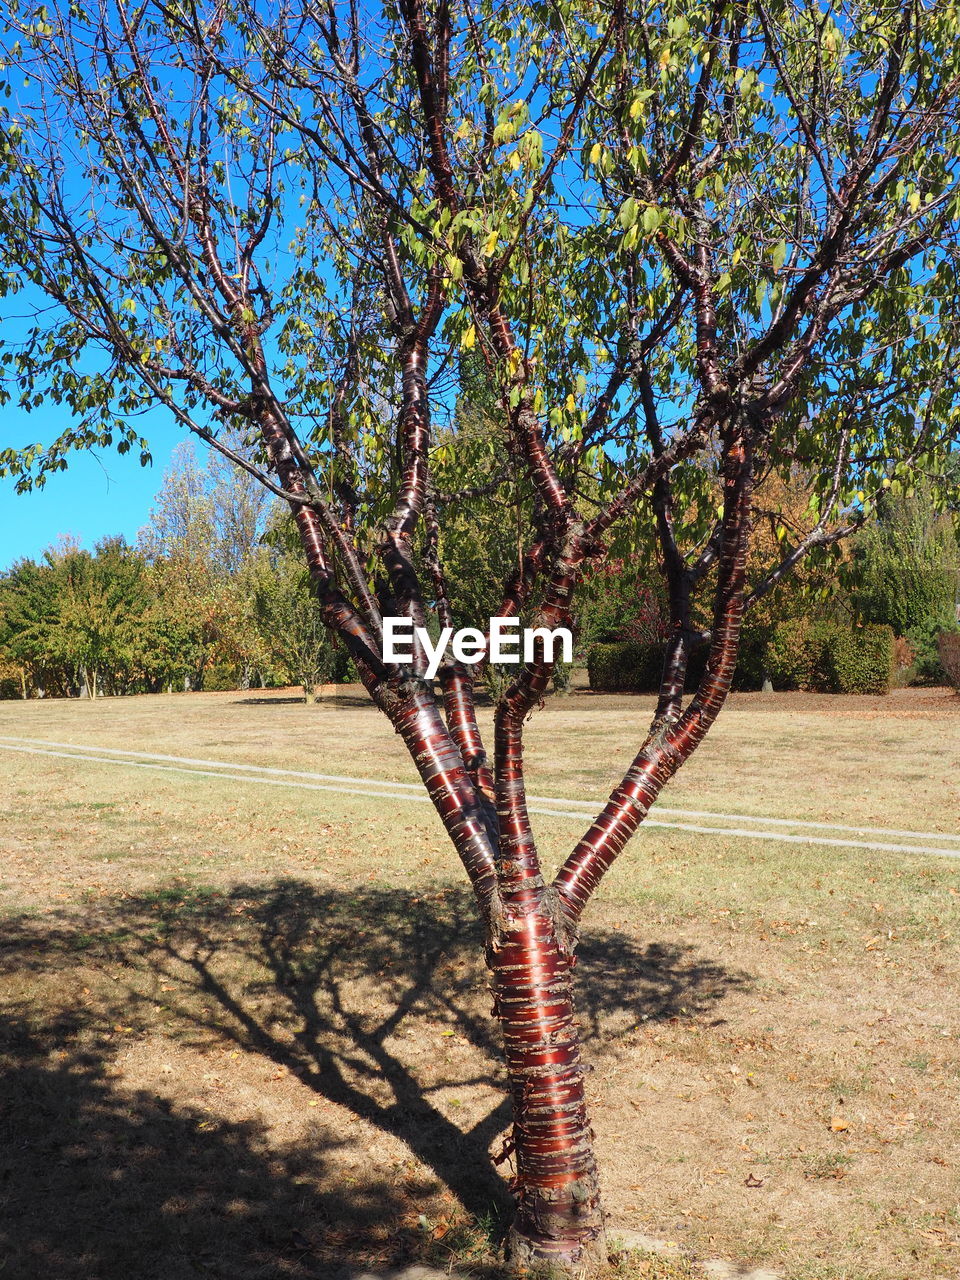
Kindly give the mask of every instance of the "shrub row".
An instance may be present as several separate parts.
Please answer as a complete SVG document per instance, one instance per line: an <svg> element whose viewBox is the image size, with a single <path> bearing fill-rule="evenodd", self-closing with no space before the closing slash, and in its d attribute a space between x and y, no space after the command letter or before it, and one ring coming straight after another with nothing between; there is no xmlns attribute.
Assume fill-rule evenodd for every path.
<svg viewBox="0 0 960 1280"><path fill-rule="evenodd" d="M960 692L960 632L942 632L938 638L938 649L941 663L951 684Z"/></svg>
<svg viewBox="0 0 960 1280"><path fill-rule="evenodd" d="M587 670L591 689L614 692L654 692L659 686L663 662L663 649L661 645L642 644L637 642L625 641L594 644L587 652Z"/></svg>
<svg viewBox="0 0 960 1280"><path fill-rule="evenodd" d="M851 628L835 622L795 619L780 624L773 632L766 650L766 667L775 688L838 693L885 694L889 692L895 672L895 643L892 627L882 625Z"/></svg>
<svg viewBox="0 0 960 1280"><path fill-rule="evenodd" d="M799 619L782 623L769 634L748 631L743 638L735 686L757 689L766 671L778 690L795 689L825 692L886 694L890 689L895 669L893 632L889 626L846 627L840 624ZM586 654L590 688L610 692L654 692L659 688L663 659L663 646L626 641L593 645ZM692 658L688 674L688 687L701 678L707 653L703 650Z"/></svg>
<svg viewBox="0 0 960 1280"><path fill-rule="evenodd" d="M594 644L587 650L587 665L590 687L597 691L654 693L659 691L665 652L665 644L653 642L620 641ZM705 646L692 654L688 662L686 686L688 690L695 687L703 675L708 654Z"/></svg>

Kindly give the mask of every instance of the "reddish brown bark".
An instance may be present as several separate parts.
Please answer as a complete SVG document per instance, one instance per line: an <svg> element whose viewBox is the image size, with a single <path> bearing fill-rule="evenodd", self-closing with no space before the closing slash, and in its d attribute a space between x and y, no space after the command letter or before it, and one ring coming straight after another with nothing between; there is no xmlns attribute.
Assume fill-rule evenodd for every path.
<svg viewBox="0 0 960 1280"><path fill-rule="evenodd" d="M384 707L408 749L429 794L466 870L491 933L496 933L501 913L497 871L490 835L487 807L471 781L461 755L437 707L431 691L411 680L408 687L395 694L391 691L386 697Z"/></svg>
<svg viewBox="0 0 960 1280"><path fill-rule="evenodd" d="M624 777L602 811L560 869L554 883L571 921L577 921L596 886L643 820L665 784L701 742L718 715L729 692L737 662L740 627L743 612L746 559L750 529L752 481L752 455L750 443L740 431L728 431L724 456L724 511L712 642L706 671L691 702L678 717L657 721Z"/></svg>
<svg viewBox="0 0 960 1280"><path fill-rule="evenodd" d="M603 1258L603 1220L583 1084L584 1074L572 999L571 960L562 925L551 908L552 894L542 891L518 895L507 907L510 917L501 942L489 960L493 971L494 1011L500 1023L514 1111L512 1147L516 1163L517 1216L512 1229L510 1250L514 1261L522 1266L560 1262L565 1269L592 1270Z"/></svg>

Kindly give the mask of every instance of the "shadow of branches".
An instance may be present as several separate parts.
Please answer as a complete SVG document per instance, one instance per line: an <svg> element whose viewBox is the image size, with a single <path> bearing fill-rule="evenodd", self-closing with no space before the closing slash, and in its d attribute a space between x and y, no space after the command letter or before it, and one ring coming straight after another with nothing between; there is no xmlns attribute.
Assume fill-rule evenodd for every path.
<svg viewBox="0 0 960 1280"><path fill-rule="evenodd" d="M0 1043L10 1071L2 1109L1 1234L11 1275L62 1278L331 1275L332 1260L395 1260L456 1247L455 1232L439 1244L424 1236L415 1209L451 1193L471 1218L495 1221L507 1211L507 1189L488 1158L509 1117L476 919L468 892L446 887L417 894L371 887L331 890L296 880L210 891L179 885L75 914L9 922L0 952L0 979L17 990ZM144 1091L110 1076L121 1030L125 1046L159 1037L189 1052L226 1044L276 1065L297 1089L324 1101L326 1122L291 1141L278 1141L260 1119L227 1123L164 1091L160 1076ZM744 979L678 945L641 945L620 933L596 931L582 945L577 979L586 1041L603 1042L649 1020L703 1014ZM351 1121L362 1121L360 1172L356 1160L357 1133ZM83 982L80 1003L69 995Z"/></svg>

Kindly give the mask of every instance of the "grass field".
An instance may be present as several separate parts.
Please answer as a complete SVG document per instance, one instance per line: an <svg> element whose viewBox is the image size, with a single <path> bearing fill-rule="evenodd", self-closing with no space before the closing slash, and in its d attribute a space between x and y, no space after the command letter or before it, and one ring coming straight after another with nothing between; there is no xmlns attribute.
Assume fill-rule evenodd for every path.
<svg viewBox="0 0 960 1280"><path fill-rule="evenodd" d="M505 1205L505 1185L489 1166L509 1123L476 927L457 866L429 806L0 751L3 946L0 955L0 1049L5 1063L0 1160L0 1277L100 1280L312 1277L417 1257L490 1274L489 1238ZM960 1273L959 860L649 828L609 876L586 922L579 975L593 1117L610 1223L674 1242L670 1275L694 1274L689 1258L718 1256L771 1266L794 1280L954 1280ZM677 808L939 833L960 833L960 697L931 689L874 698L738 695L663 801ZM0 703L0 735L328 773L413 781L412 769L390 727L357 696L315 708L271 693L189 695L81 703ZM629 758L649 717L649 700L578 693L551 701L528 728L529 790L570 800L601 796ZM547 860L559 858L580 832L575 822L537 818Z"/></svg>

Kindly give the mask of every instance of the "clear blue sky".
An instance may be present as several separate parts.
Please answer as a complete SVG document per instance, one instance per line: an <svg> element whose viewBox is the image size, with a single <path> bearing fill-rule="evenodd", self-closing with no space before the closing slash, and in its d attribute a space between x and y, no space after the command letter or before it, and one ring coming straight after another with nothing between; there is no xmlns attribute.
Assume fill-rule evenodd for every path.
<svg viewBox="0 0 960 1280"><path fill-rule="evenodd" d="M162 483L174 447L187 434L156 412L142 432L150 442L154 465L144 468L136 455L119 456L113 449L72 455L68 470L48 477L44 488L18 496L12 480L0 477L0 573L21 557L36 558L62 534L72 534L88 549L106 535L123 534L131 543L148 519L153 500ZM27 415L9 403L0 413L0 447L21 447L38 442L49 443L63 424L62 413L57 406L44 407Z"/></svg>

